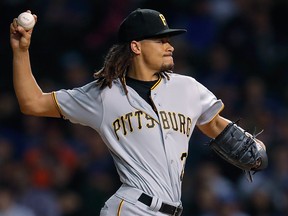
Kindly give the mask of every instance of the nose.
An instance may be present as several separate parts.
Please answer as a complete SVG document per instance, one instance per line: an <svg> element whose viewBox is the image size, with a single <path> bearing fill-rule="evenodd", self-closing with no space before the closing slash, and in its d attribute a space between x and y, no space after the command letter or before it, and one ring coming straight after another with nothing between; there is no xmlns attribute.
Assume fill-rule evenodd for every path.
<svg viewBox="0 0 288 216"><path fill-rule="evenodd" d="M167 45L168 43L168 48L166 49L170 52L173 52L174 51L174 47L168 42Z"/></svg>

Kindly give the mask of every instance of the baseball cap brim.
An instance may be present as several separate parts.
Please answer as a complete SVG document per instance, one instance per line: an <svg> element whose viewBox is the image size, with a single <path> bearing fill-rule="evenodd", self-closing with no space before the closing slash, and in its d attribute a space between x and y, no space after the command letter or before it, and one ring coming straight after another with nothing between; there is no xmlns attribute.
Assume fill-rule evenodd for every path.
<svg viewBox="0 0 288 216"><path fill-rule="evenodd" d="M166 37L164 36L170 37L179 35L187 32L187 30L183 29L166 29L164 30L156 33L150 34L146 34L148 35L132 38L129 39L129 37L125 39L128 41L132 41L133 40L138 41L146 39L153 38Z"/></svg>
<svg viewBox="0 0 288 216"><path fill-rule="evenodd" d="M152 35L148 35L143 38L138 38L141 39L146 39L156 37L166 36L170 37L179 35L187 32L187 30L183 29L166 29L157 33L155 33Z"/></svg>

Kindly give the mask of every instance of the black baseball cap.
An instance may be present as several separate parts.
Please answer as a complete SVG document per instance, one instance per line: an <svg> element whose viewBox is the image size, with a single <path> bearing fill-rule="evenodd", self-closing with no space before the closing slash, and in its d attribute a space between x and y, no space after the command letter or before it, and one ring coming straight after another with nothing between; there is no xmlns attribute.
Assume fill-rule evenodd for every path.
<svg viewBox="0 0 288 216"><path fill-rule="evenodd" d="M138 8L129 14L123 21L120 25L118 33L118 42L121 43L129 42L133 40L137 41L149 38L165 35L173 36L184 33L188 30L182 29L170 29L164 16L160 12L150 9L142 9Z"/></svg>

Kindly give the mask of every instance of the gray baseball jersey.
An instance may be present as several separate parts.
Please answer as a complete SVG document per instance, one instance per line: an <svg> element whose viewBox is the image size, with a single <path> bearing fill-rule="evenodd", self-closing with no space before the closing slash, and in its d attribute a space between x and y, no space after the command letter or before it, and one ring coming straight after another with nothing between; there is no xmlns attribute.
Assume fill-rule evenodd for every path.
<svg viewBox="0 0 288 216"><path fill-rule="evenodd" d="M74 123L79 123L93 128L100 134L108 147L114 160L121 182L134 188L137 188L148 194L159 197L163 200L174 202L179 202L181 198L181 186L185 163L188 153L188 146L189 140L196 124L205 124L212 120L215 115L218 114L223 107L222 101L217 99L209 90L193 78L177 74L170 74L171 79L161 78L158 81L151 89L151 97L157 110L157 114L153 109L144 99L139 96L135 90L127 86L128 92L126 96L120 80L115 80L111 88L99 89L94 81L82 87L69 90L60 90L53 93L61 113L64 117Z"/></svg>

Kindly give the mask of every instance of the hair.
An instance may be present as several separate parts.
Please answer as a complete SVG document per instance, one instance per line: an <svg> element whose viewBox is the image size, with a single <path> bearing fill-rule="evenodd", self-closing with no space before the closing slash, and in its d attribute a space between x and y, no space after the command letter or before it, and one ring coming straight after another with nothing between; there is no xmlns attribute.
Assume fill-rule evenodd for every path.
<svg viewBox="0 0 288 216"><path fill-rule="evenodd" d="M111 47L108 52L104 60L104 64L102 68L98 71L94 73L94 77L96 80L96 84L101 87L99 89L103 89L108 86L111 89L112 85L113 80L120 78L120 80L125 92L126 95L128 92L124 78L129 67L131 62L131 60L134 54L131 50L130 45L130 43L126 43L124 44L116 44ZM166 77L169 81L170 78L168 73L172 73L173 72L169 70L167 71L161 71L157 74L162 77Z"/></svg>
<svg viewBox="0 0 288 216"><path fill-rule="evenodd" d="M128 68L130 64L133 54L130 48L129 42L124 44L117 44L112 46L108 52L104 60L104 64L102 68L98 71L94 73L94 77L96 80L96 84L101 87L99 89L103 89L108 86L110 89L112 86L112 82L119 77L124 88L126 94L128 93L126 86L124 79L123 79Z"/></svg>

